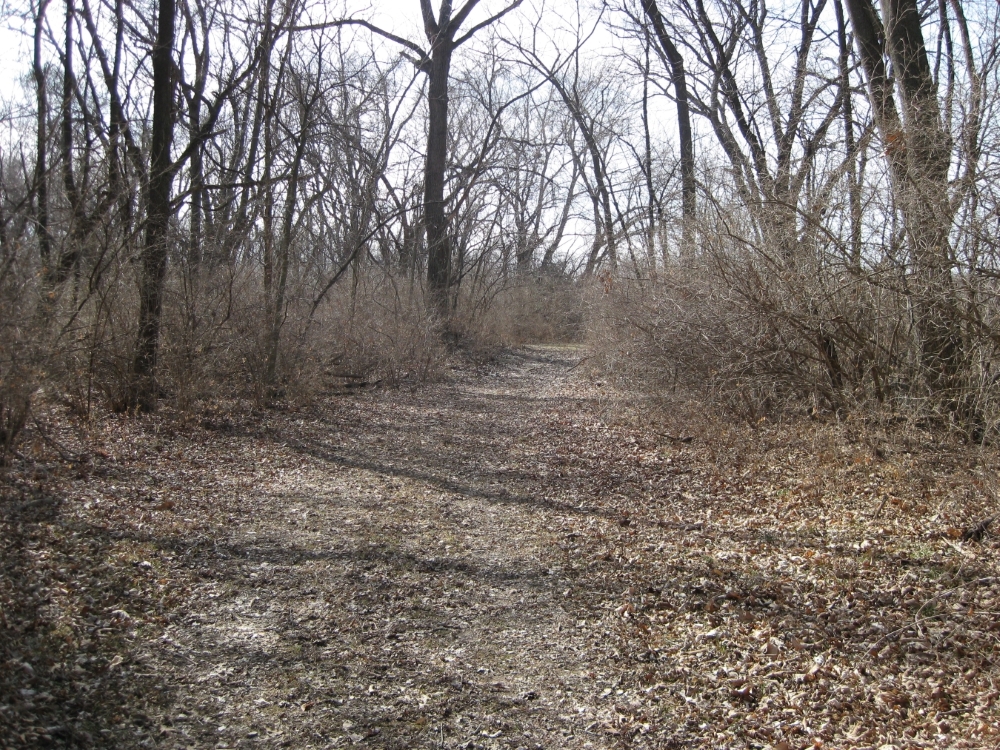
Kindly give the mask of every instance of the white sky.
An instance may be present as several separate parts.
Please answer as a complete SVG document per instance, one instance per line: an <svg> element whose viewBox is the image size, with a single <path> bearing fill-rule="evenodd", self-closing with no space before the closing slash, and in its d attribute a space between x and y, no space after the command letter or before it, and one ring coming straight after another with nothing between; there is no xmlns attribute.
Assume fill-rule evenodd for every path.
<svg viewBox="0 0 1000 750"><path fill-rule="evenodd" d="M344 0L329 2L322 0L307 0L307 5L312 8L309 14L315 23L330 18L353 16L366 19L386 30L423 46L425 42L419 0ZM20 81L31 73L32 41L32 5L38 0L0 0L0 96L6 99L21 92ZM525 0L522 5L503 20L515 33L526 34L534 27L545 0ZM480 0L463 28L467 29L507 6L507 0ZM546 31L560 26L559 15L575 13L575 2L554 2L550 0L544 14ZM63 12L63 4L57 0L50 0L48 12L51 24L57 28ZM585 13L592 0L580 0ZM431 0L436 12L441 0ZM611 41L609 33L604 32L605 45ZM454 0L456 8L462 5L461 0Z"/></svg>
<svg viewBox="0 0 1000 750"><path fill-rule="evenodd" d="M26 2L18 2L14 0L0 0L0 95L7 97L19 88L19 78L30 73L31 59L31 38L25 34L30 31L30 26L20 23L18 16L22 14L29 15Z"/></svg>
<svg viewBox="0 0 1000 750"><path fill-rule="evenodd" d="M35 0L0 0L0 100L5 103L0 114L0 124L5 131L0 137L0 149L17 148L17 140L33 127L34 88L31 80L33 17ZM336 18L353 17L365 19L385 30L427 48L419 0L305 0L308 21L315 23ZM502 31L509 37L527 39L533 31L538 33L539 41L551 43L566 33L570 37L565 46L567 50L573 46L572 30L577 12L593 17L588 9L600 0L524 0L521 6L502 20ZM506 7L511 0L480 0L462 28L466 31ZM52 33L59 37L65 10L65 0L49 0L47 14ZM614 41L611 31L602 29L588 46L598 55ZM54 50L46 39L43 55L47 62L54 62ZM460 69L464 58L471 50L456 52L453 69ZM489 44L490 34L484 30L475 37L479 44ZM399 46L387 41L384 48L395 54ZM454 13L462 6L464 0L453 0ZM215 0L231 8L237 7L231 0ZM19 116L11 118L10 104ZM441 0L432 0L436 12ZM359 35L368 35L363 29L357 29ZM155 0L148 0L150 7L155 7ZM194 0L177 0L178 4ZM592 22L585 26L589 32Z"/></svg>

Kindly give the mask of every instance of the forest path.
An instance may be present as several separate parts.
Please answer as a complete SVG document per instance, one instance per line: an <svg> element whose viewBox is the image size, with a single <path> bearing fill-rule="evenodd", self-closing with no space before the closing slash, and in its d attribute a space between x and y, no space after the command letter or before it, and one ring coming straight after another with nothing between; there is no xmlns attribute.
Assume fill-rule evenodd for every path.
<svg viewBox="0 0 1000 750"><path fill-rule="evenodd" d="M549 472L534 459L551 447L552 429L597 402L572 372L583 353L575 348L535 348L507 354L490 368L454 373L448 382L415 391L375 392L341 400L320 418L290 419L273 435L274 453L262 452L254 480L230 524L214 525L210 542L183 553L203 576L177 618L140 659L151 672L167 678L161 689L171 705L161 717L161 747L336 747L356 744L384 748L441 747L521 748L606 747L617 683L609 634L600 627L602 597L566 550L576 524L615 524L585 498L550 495Z"/></svg>
<svg viewBox="0 0 1000 750"><path fill-rule="evenodd" d="M835 422L727 422L694 400L629 397L582 375L580 348L533 347L507 353L487 367L456 367L443 382L414 389L373 389L306 407L262 410L217 401L202 410L141 417L107 414L86 423L56 412L44 416L21 461L0 482L0 748L463 748L836 748L927 747L996 748L999 737L1000 537L962 542L962 527L997 511L985 488L995 481L996 454L908 445L876 451Z"/></svg>

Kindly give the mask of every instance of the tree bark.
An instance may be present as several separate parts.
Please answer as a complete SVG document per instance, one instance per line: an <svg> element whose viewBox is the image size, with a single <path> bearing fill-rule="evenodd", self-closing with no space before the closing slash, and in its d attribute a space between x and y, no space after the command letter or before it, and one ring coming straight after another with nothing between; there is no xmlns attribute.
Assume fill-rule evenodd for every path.
<svg viewBox="0 0 1000 750"><path fill-rule="evenodd" d="M961 369L962 346L952 278L949 240L952 212L948 198L948 172L950 160L950 140L941 121L936 85L923 39L917 0L884 0L882 20L870 0L845 0L868 83L875 121L883 140L893 182L893 190L904 221L915 270L913 293L922 360L931 394L947 396L957 385L957 376ZM896 82L903 113L901 119L893 96ZM891 59L895 82L888 75L885 63L886 55Z"/></svg>
<svg viewBox="0 0 1000 750"><path fill-rule="evenodd" d="M145 241L141 257L138 332L132 369L131 407L143 411L155 411L159 394L156 378L164 285L168 258L167 245L168 226L171 213L171 193L173 174L171 151L175 116L174 105L174 81L172 55L175 31L175 0L159 0L157 35L151 54L153 77L153 111L151 135L151 159L147 187L147 209Z"/></svg>
<svg viewBox="0 0 1000 750"><path fill-rule="evenodd" d="M693 133L691 124L689 96L683 58L667 33L663 20L655 0L643 0L643 9L651 24L671 69L671 81L674 87L680 148L680 162L682 182L682 209L684 250L690 252L694 241L694 223L696 212L696 184Z"/></svg>

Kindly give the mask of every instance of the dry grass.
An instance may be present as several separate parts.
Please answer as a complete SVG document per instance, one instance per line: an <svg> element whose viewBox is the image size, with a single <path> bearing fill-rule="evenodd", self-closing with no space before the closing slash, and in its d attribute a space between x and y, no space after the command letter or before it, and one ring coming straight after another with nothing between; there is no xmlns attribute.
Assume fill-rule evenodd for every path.
<svg viewBox="0 0 1000 750"><path fill-rule="evenodd" d="M961 364L948 387L934 390L922 362L908 281L890 268L851 272L843 266L767 262L752 250L708 246L702 258L687 260L653 274L609 277L591 288L588 310L588 338L595 351L595 360L617 381L640 392L651 389L667 394L678 386L699 392L703 398L749 420L777 414L822 413L936 428L956 432L973 441L995 438L1000 412L1000 391L993 373L997 362L995 343L980 325L962 321ZM976 302L962 303L975 317L992 318L993 295L959 288L955 295L972 294Z"/></svg>

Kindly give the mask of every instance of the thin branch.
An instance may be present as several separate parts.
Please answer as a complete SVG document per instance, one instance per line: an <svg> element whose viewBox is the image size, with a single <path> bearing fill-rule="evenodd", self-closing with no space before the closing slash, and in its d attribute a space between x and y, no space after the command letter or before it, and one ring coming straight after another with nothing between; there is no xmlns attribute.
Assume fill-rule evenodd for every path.
<svg viewBox="0 0 1000 750"><path fill-rule="evenodd" d="M421 61L427 59L428 55L420 46L411 41L384 30L367 21L360 19L340 19L316 24L298 25L287 27L287 31L315 31L352 25L361 26L376 34L405 47L419 55Z"/></svg>
<svg viewBox="0 0 1000 750"><path fill-rule="evenodd" d="M523 0L517 0L503 10L497 13L480 23L476 25L454 43L454 47L457 47L470 39L475 33L499 20L504 16L518 7L522 4Z"/></svg>

